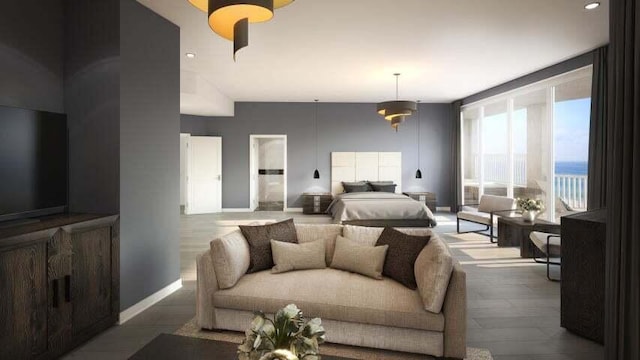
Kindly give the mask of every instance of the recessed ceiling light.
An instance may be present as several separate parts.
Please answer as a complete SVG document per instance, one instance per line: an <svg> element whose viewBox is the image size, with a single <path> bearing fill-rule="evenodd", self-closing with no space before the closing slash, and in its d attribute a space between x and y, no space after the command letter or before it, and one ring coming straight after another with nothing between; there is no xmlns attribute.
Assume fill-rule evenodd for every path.
<svg viewBox="0 0 640 360"><path fill-rule="evenodd" d="M600 2L592 2L585 5L584 8L588 10L592 10L595 9L600 6Z"/></svg>
<svg viewBox="0 0 640 360"><path fill-rule="evenodd" d="M189 53L191 52L187 53L186 52L186 57L190 59L192 59L196 57L196 54L194 53Z"/></svg>

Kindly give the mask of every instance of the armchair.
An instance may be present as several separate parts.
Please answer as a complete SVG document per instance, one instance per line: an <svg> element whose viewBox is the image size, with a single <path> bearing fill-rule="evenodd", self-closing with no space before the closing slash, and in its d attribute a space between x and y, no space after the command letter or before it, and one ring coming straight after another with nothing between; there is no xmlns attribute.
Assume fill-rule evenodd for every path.
<svg viewBox="0 0 640 360"><path fill-rule="evenodd" d="M497 223L497 218L506 214L509 216L516 212L516 202L514 198L491 195L482 195L479 204L466 204L465 207L469 205L478 205L477 209L458 207L457 218L457 233L477 233L489 237L491 243L497 242L497 237L494 233L494 228ZM484 229L460 232L460 220L474 223L484 225ZM489 234L484 233L489 230Z"/></svg>

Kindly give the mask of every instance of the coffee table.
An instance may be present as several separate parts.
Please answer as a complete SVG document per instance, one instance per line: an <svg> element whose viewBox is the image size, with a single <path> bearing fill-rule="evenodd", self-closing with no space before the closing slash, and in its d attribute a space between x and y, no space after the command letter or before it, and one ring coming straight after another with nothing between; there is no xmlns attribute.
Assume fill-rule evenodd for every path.
<svg viewBox="0 0 640 360"><path fill-rule="evenodd" d="M529 236L532 231L537 231L560 234L560 224L553 223L545 220L537 219L532 223L524 221L523 217L498 217L498 246L502 247L511 246L520 247L520 256L524 258L542 257L546 257L531 241Z"/></svg>
<svg viewBox="0 0 640 360"><path fill-rule="evenodd" d="M154 360L193 360L197 359L216 360L237 360L237 348L238 344L214 340L201 339L168 334L161 334L154 339L131 357L130 360L141 360L145 359ZM322 355L322 360L350 360L346 358Z"/></svg>

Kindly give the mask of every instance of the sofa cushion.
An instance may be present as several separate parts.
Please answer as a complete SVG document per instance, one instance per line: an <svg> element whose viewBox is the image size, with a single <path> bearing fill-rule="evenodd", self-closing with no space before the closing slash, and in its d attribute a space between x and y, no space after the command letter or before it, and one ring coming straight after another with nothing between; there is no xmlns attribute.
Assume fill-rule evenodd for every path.
<svg viewBox="0 0 640 360"><path fill-rule="evenodd" d="M417 291L409 289L390 279L376 280L357 274L328 268L324 269L305 270L276 274L265 271L246 275L232 288L215 292L213 296L214 305L218 308L253 311L260 310L271 314L290 303L294 303L303 310L306 318L320 317L324 320L329 320L435 331L444 331L444 315L425 312L420 296Z"/></svg>
<svg viewBox="0 0 640 360"><path fill-rule="evenodd" d="M343 225L343 236L351 240L364 245L374 246L385 228L348 225ZM394 228L397 230L408 235L421 236L433 236L432 230L428 228L419 228L413 227L411 228Z"/></svg>
<svg viewBox="0 0 640 360"><path fill-rule="evenodd" d="M383 228L371 227L348 225L344 225L343 230L343 237L358 243L362 245L374 246L381 234L384 229Z"/></svg>
<svg viewBox="0 0 640 360"><path fill-rule="evenodd" d="M250 263L249 246L239 229L233 232L216 239L210 242L211 257L219 288L224 289L234 286L240 277L246 273Z"/></svg>
<svg viewBox="0 0 640 360"><path fill-rule="evenodd" d="M376 246L360 245L352 241L341 236L337 236L334 256L331 263L331 267L343 270L357 273L377 279L382 279L382 272L388 245Z"/></svg>
<svg viewBox="0 0 640 360"><path fill-rule="evenodd" d="M430 236L418 236L408 235L392 228L385 228L375 246L388 245L387 255L384 262L383 275L389 277L414 290L417 288L416 279L414 273L414 264L419 254L430 240Z"/></svg>
<svg viewBox="0 0 640 360"><path fill-rule="evenodd" d="M273 260L275 265L272 269L272 273L279 273L296 270L311 269L320 269L326 267L325 256L325 245L324 241L318 241L301 244L290 243L271 240Z"/></svg>
<svg viewBox="0 0 640 360"><path fill-rule="evenodd" d="M298 243L306 243L321 240L325 242L326 260L327 267L331 262L335 247L335 240L338 235L342 235L342 225L336 224L297 224L296 228Z"/></svg>
<svg viewBox="0 0 640 360"><path fill-rule="evenodd" d="M414 267L417 286L424 305L424 309L434 313L440 313L443 305L449 282L454 265L454 261L446 244L439 237L433 237L420 253L417 258Z"/></svg>
<svg viewBox="0 0 640 360"><path fill-rule="evenodd" d="M293 220L292 218L284 221L266 225L256 226L238 226L249 244L250 256L250 263L248 273L269 269L273 267L273 263L270 240L275 240L293 243L297 243L297 235Z"/></svg>

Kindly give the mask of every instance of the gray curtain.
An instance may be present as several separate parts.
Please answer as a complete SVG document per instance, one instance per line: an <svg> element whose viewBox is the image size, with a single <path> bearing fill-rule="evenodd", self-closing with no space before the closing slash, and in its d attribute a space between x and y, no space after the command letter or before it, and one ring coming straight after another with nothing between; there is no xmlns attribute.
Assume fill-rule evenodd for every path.
<svg viewBox="0 0 640 360"><path fill-rule="evenodd" d="M607 213L605 312L605 351L606 359L640 359L640 20L640 3L636 0L617 0L610 2L610 33L607 114Z"/></svg>
<svg viewBox="0 0 640 360"><path fill-rule="evenodd" d="M451 104L451 152L452 156L451 169L452 182L451 197L451 212L457 212L457 206L462 204L462 196L461 185L462 183L460 167L461 169L461 156L460 151L461 147L460 140L461 135L460 120L460 116L462 101L456 101Z"/></svg>
<svg viewBox="0 0 640 360"><path fill-rule="evenodd" d="M606 206L606 188L607 190L606 174L607 118L607 97L608 61L608 47L604 46L593 51L593 74L591 104L591 112L589 146L588 198L587 201L587 207L589 210L602 208Z"/></svg>

